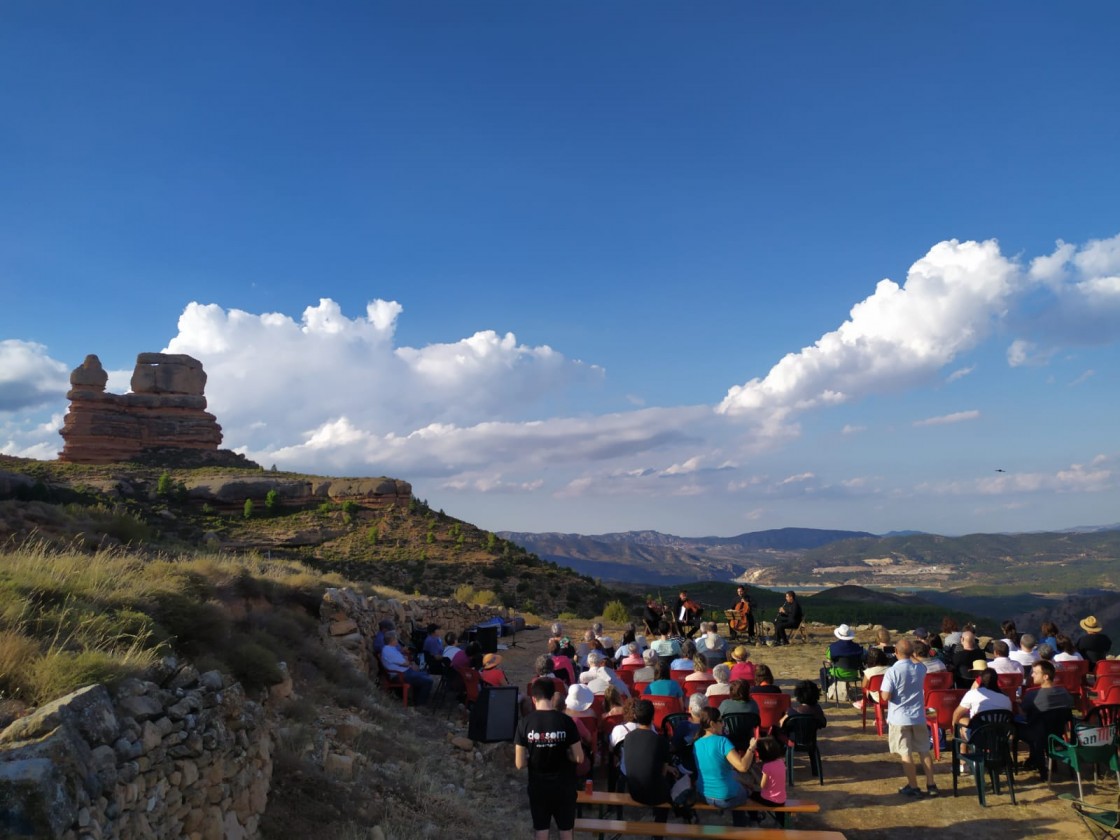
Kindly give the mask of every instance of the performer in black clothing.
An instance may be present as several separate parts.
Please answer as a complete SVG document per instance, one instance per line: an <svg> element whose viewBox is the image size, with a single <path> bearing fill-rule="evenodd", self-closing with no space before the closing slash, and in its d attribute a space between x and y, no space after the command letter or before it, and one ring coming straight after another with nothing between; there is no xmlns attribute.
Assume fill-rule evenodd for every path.
<svg viewBox="0 0 1120 840"><path fill-rule="evenodd" d="M789 645L787 631L794 630L800 626L803 620L803 611L793 591L788 591L785 596L785 602L779 609L774 623L775 629L776 645Z"/></svg>
<svg viewBox="0 0 1120 840"><path fill-rule="evenodd" d="M739 585L737 591L737 600L729 612L729 625L730 637L734 639L741 635L745 635L749 641L754 641L755 635L755 622L750 599L745 586Z"/></svg>
<svg viewBox="0 0 1120 840"><path fill-rule="evenodd" d="M643 621L647 636L656 636L658 633L658 627L663 619L663 607L651 595L647 600L643 615Z"/></svg>
<svg viewBox="0 0 1120 840"><path fill-rule="evenodd" d="M688 639L692 639L700 628L703 606L698 602L688 597L687 590L681 590L678 598L675 616L683 635Z"/></svg>

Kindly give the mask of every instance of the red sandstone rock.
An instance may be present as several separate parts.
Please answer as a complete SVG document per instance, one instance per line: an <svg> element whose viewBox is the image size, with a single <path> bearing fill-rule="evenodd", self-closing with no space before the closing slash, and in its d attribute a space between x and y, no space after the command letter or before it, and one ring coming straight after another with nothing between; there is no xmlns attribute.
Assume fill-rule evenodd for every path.
<svg viewBox="0 0 1120 840"><path fill-rule="evenodd" d="M94 464L111 463L130 460L151 449L217 452L222 439L221 428L213 415L205 411L206 401L203 393L206 377L200 362L186 355L143 353L138 356L132 380L133 394L118 395L104 392L107 376L97 356L91 354L71 373L70 408L60 432L65 442L59 458L63 462Z"/></svg>

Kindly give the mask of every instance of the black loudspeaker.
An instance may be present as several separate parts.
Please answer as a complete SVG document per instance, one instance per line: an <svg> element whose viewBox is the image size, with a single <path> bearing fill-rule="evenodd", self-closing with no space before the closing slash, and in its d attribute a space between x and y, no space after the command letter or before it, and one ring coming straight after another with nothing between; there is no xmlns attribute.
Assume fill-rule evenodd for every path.
<svg viewBox="0 0 1120 840"><path fill-rule="evenodd" d="M500 629L499 625L485 625L476 627L473 631L475 640L479 643L483 654L490 653L496 653L498 649L498 641Z"/></svg>
<svg viewBox="0 0 1120 840"><path fill-rule="evenodd" d="M518 721L518 690L517 686L490 687L482 686L477 700L471 708L468 729L468 736L471 740L480 742L513 741Z"/></svg>

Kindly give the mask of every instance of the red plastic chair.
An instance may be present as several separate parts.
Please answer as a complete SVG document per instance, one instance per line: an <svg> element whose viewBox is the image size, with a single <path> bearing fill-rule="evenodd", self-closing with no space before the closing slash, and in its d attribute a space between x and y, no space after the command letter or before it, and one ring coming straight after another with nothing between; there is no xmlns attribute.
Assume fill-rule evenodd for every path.
<svg viewBox="0 0 1120 840"><path fill-rule="evenodd" d="M629 689L632 695L635 695L634 669L621 669L616 672L621 680Z"/></svg>
<svg viewBox="0 0 1120 840"><path fill-rule="evenodd" d="M932 691L951 689L954 685L954 675L952 671L946 670L926 673L924 680L924 694L926 698L926 705L929 705L928 698Z"/></svg>
<svg viewBox="0 0 1120 840"><path fill-rule="evenodd" d="M693 673L693 671L678 671L670 671L670 678L674 680L684 690L686 686L687 677Z"/></svg>
<svg viewBox="0 0 1120 840"><path fill-rule="evenodd" d="M407 708L411 689L411 686L403 680L403 675L399 674L395 675L385 669L378 662L378 683L380 687L388 691L400 691L403 706Z"/></svg>
<svg viewBox="0 0 1120 840"><path fill-rule="evenodd" d="M642 694L640 699L648 700L653 704L655 711L653 725L655 730L660 731L664 718L670 714L685 711L680 699L672 696Z"/></svg>
<svg viewBox="0 0 1120 840"><path fill-rule="evenodd" d="M751 699L755 701L759 709L759 729L760 735L767 735L771 728L779 725L781 720L788 712L792 699L789 695L779 694L761 693L763 694L752 694Z"/></svg>
<svg viewBox="0 0 1120 840"><path fill-rule="evenodd" d="M1096 706L1109 705L1118 701L1107 702L1105 698L1115 697L1120 689L1120 674L1105 674L1096 678L1094 686L1090 689L1085 689L1086 711Z"/></svg>
<svg viewBox="0 0 1120 840"><path fill-rule="evenodd" d="M1054 662L1055 667L1057 672L1073 672L1077 674L1078 683L1083 685L1090 668L1090 663L1086 660L1068 661Z"/></svg>
<svg viewBox="0 0 1120 840"><path fill-rule="evenodd" d="M593 698L591 710L595 712L596 718L597 720L603 717L605 710L605 695L596 694Z"/></svg>
<svg viewBox="0 0 1120 840"><path fill-rule="evenodd" d="M926 699L927 713L927 723L932 737L935 761L940 758L940 730L951 728L953 712L959 707L960 703L967 691L963 689L942 689L931 692Z"/></svg>
<svg viewBox="0 0 1120 840"><path fill-rule="evenodd" d="M469 708L478 699L480 690L480 678L478 672L472 668L464 668L460 667L455 669L461 680L464 687L465 697L465 705Z"/></svg>
<svg viewBox="0 0 1120 840"><path fill-rule="evenodd" d="M642 696L649 684L649 681L641 682L643 681L634 681L633 686L633 695Z"/></svg>
<svg viewBox="0 0 1120 840"><path fill-rule="evenodd" d="M1088 662L1085 662L1085 670L1073 668L1065 668L1057 667L1054 679L1054 685L1063 685L1074 699L1074 707L1083 710L1087 702L1082 680L1087 671ZM1079 661L1069 663L1055 663L1056 666L1067 665L1081 665Z"/></svg>
<svg viewBox="0 0 1120 840"><path fill-rule="evenodd" d="M867 688L865 692L862 713L862 727L866 731L867 723L867 716L869 708L874 710L877 735L882 736L884 732L887 703L883 700L873 701L869 698L872 692L879 692L884 675L876 675L869 678Z"/></svg>
<svg viewBox="0 0 1120 840"><path fill-rule="evenodd" d="M1006 695L1011 701L1013 714L1019 714L1020 710L1020 699L1021 689L1024 682L1024 678L1022 673L999 673L997 676L997 681L1000 691Z"/></svg>
<svg viewBox="0 0 1120 840"><path fill-rule="evenodd" d="M714 695L709 695L708 698L707 704L709 708L718 708L722 702L728 699L730 695L726 694L718 694Z"/></svg>
<svg viewBox="0 0 1120 840"><path fill-rule="evenodd" d="M1094 671L1095 676L1099 678L1103 676L1120 676L1120 659L1113 660L1101 659L1096 664Z"/></svg>
<svg viewBox="0 0 1120 840"><path fill-rule="evenodd" d="M634 663L623 663L618 666L616 672L620 674L624 672L634 672L645 666Z"/></svg>
<svg viewBox="0 0 1120 840"><path fill-rule="evenodd" d="M704 693L709 686L715 684L715 678L710 679L686 681L683 686L686 700L694 694L700 693Z"/></svg>

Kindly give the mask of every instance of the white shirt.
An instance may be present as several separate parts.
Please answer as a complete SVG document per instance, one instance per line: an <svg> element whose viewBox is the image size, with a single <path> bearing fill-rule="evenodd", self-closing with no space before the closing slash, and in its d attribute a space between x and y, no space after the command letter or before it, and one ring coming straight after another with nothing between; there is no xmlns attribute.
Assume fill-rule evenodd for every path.
<svg viewBox="0 0 1120 840"><path fill-rule="evenodd" d="M926 667L927 673L939 672L947 670L945 665L939 658L932 656L927 658L919 660Z"/></svg>
<svg viewBox="0 0 1120 840"><path fill-rule="evenodd" d="M1042 659L1035 650L1037 649L1032 649L1029 653L1021 649L1010 654L1010 658L1022 666L1029 668Z"/></svg>
<svg viewBox="0 0 1120 840"><path fill-rule="evenodd" d="M968 709L970 719L983 712L997 710L1005 710L1010 711L1012 707L1010 698L1001 692L979 687L974 687L966 692L960 703L960 707Z"/></svg>
<svg viewBox="0 0 1120 840"><path fill-rule="evenodd" d="M409 665L407 660L399 648L393 645L386 645L383 649L381 655L382 666L389 672L393 674L403 673L409 669Z"/></svg>
<svg viewBox="0 0 1120 840"><path fill-rule="evenodd" d="M996 657L990 663L990 667L998 673L1015 674L1023 674L1022 665L1008 657Z"/></svg>
<svg viewBox="0 0 1120 840"><path fill-rule="evenodd" d="M1053 657L1053 661L1059 662L1072 661L1079 661L1084 658L1078 653L1070 654L1063 652L1059 652Z"/></svg>

